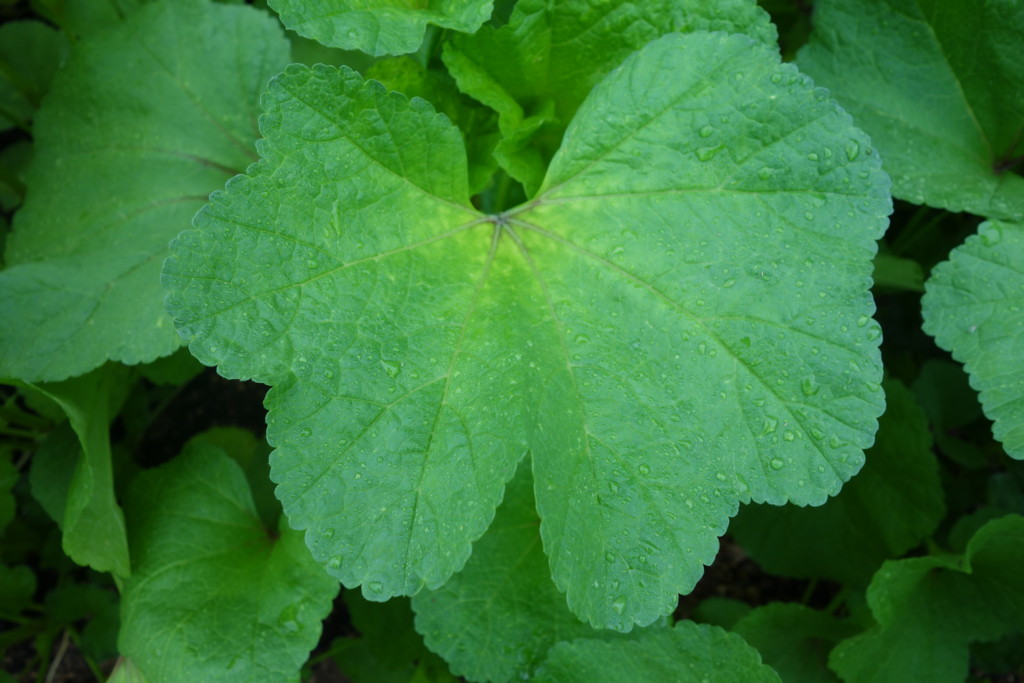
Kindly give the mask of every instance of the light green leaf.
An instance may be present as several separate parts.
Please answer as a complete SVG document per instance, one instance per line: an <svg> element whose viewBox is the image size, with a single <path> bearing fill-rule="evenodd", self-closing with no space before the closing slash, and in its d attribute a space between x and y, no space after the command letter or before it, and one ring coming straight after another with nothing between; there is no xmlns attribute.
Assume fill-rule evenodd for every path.
<svg viewBox="0 0 1024 683"><path fill-rule="evenodd" d="M303 36L317 40L328 46L362 51L372 55L395 55L413 52L419 48L428 24L459 31L470 32L477 30L490 16L493 4L491 0L380 0L268 0L268 4L279 13L285 26Z"/></svg>
<svg viewBox="0 0 1024 683"><path fill-rule="evenodd" d="M587 0L570 0L558 3L547 0L522 0L517 3L508 23L497 29L487 25L473 35L456 35L444 47L444 62L463 91L498 112L503 139L494 153L501 165L514 178L522 182L532 197L543 179L546 165L557 149L563 132L580 104L597 83L630 54L664 33L715 30L745 33L772 46L777 35L765 12L752 0L729 0L725 2L695 3L678 0L651 0L641 3L625 0L597 3Z"/></svg>
<svg viewBox="0 0 1024 683"><path fill-rule="evenodd" d="M838 679L827 667L827 656L836 643L859 631L855 625L837 619L826 613L798 604L772 603L755 609L739 620L731 630L760 652L765 662L777 671L786 683L838 683Z"/></svg>
<svg viewBox="0 0 1024 683"><path fill-rule="evenodd" d="M47 92L55 72L67 56L67 41L59 32L38 21L15 21L0 25L0 131L15 126L30 130L30 121L43 96Z"/></svg>
<svg viewBox="0 0 1024 683"><path fill-rule="evenodd" d="M118 577L127 577L130 572L128 548L123 513L115 498L109 427L125 397L129 383L129 370L122 365L109 364L86 375L61 382L35 387L60 405L65 413L82 449L68 484L66 499L54 501L46 510L52 514L62 509L62 546L66 554L78 564L89 566L98 571L114 573ZM55 477L43 478L43 484L63 478L50 467Z"/></svg>
<svg viewBox="0 0 1024 683"><path fill-rule="evenodd" d="M164 683L206 681L283 681L297 679L299 669L320 637L320 623L330 610L338 586L309 555L300 535L283 524L277 529L262 526L242 470L217 447L200 444L187 449L170 463L140 475L133 483L126 506L133 559L133 576L124 586L119 648L149 680Z"/></svg>
<svg viewBox="0 0 1024 683"><path fill-rule="evenodd" d="M943 490L926 417L909 390L895 379L884 383L888 407L880 420L876 443L868 452L865 467L835 498L816 508L756 506L744 509L728 528L734 537L768 573L801 578L822 578L865 587L884 560L897 557L924 541L937 527L944 513Z"/></svg>
<svg viewBox="0 0 1024 683"><path fill-rule="evenodd" d="M1017 166L1024 158L1024 62L1021 58L1021 37L1024 33L1024 6L1016 0L997 0L981 3L970 0L819 0L814 7L814 30L809 44L798 53L797 64L821 85L827 87L877 145L893 182L893 195L909 201L996 218L1024 218L1024 181Z"/></svg>
<svg viewBox="0 0 1024 683"><path fill-rule="evenodd" d="M869 605L878 623L874 628L839 644L830 656L829 664L847 683L921 680L937 683L958 683L966 679L968 672L968 642L976 640L991 640L1024 628L1024 574L1019 570L1024 564L1024 517L1012 515L988 523L975 535L962 558L928 557L887 562L874 578L868 592Z"/></svg>
<svg viewBox="0 0 1024 683"><path fill-rule="evenodd" d="M887 180L848 117L771 49L738 35L696 33L659 38L610 75L581 108L536 200L497 216L483 216L468 205L464 151L457 131L420 99L408 100L348 71L294 66L273 82L264 101L262 160L218 194L174 244L164 272L170 310L196 356L225 375L275 385L266 398L273 479L289 519L332 573L374 600L440 586L468 559L471 543L483 534L522 454L531 450L542 536L556 583L574 612L595 625L625 630L667 614L698 579L740 501L820 503L860 468L882 410L879 328L871 319L871 260L889 208Z"/></svg>
<svg viewBox="0 0 1024 683"><path fill-rule="evenodd" d="M978 391L984 414L993 421L993 434L1011 457L1024 460L1024 367L1017 361L1024 358L1024 338L1020 334L1024 321L1021 305L1024 288L1024 224L990 221L982 224L977 234L951 252L950 260L935 267L926 283L926 293L922 300L923 330L936 338L937 345L951 352L956 360L964 364L973 388Z"/></svg>
<svg viewBox="0 0 1024 683"><path fill-rule="evenodd" d="M158 274L169 239L184 228L210 192L253 160L257 99L269 76L287 62L287 45L274 21L256 10L187 0L146 6L103 33L83 42L57 77L37 117L35 158L28 175L29 193L7 240L6 269L0 272L0 315L6 322L0 329L0 375L32 381L54 381L81 374L111 359L133 364L170 354L180 343L163 308Z"/></svg>
<svg viewBox="0 0 1024 683"><path fill-rule="evenodd" d="M740 681L751 683L780 681L778 675L769 667L763 664L757 652L739 637L716 627L681 621L673 629L654 629L632 639L609 641L586 639L560 643L553 648L534 680L538 682L581 683L617 682L630 680L684 683L711 683Z"/></svg>
<svg viewBox="0 0 1024 683"><path fill-rule="evenodd" d="M472 555L464 568L437 591L422 591L413 598L417 630L421 632L428 647L444 657L455 673L473 681L506 681L527 679L551 647L560 641L599 636L596 632L573 615L553 583L542 547L528 464L525 460L507 487L504 500L487 532L474 546Z"/></svg>

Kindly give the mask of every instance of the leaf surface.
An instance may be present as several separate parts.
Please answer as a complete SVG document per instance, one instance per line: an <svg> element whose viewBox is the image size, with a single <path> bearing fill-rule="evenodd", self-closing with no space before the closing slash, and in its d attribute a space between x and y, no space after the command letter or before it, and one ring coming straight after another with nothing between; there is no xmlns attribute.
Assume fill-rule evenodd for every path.
<svg viewBox="0 0 1024 683"><path fill-rule="evenodd" d="M169 354L181 343L163 309L158 273L169 239L183 229L211 191L252 162L258 96L269 77L287 62L287 45L274 21L252 9L189 0L145 6L98 36L83 42L57 77L35 123L35 156L26 184L31 189L7 239L6 268L0 272L0 314L7 323L0 328L0 375L32 381L55 381L86 372L112 358L132 365Z"/></svg>
<svg viewBox="0 0 1024 683"><path fill-rule="evenodd" d="M989 220L980 226L977 233L951 252L949 260L935 267L926 283L926 293L921 303L925 331L935 337L938 345L952 353L955 359L963 363L979 396L985 415L993 421L994 436L1012 457L1024 460L1024 367L1016 360L1024 357L1024 339L1019 332L1024 326L1024 267L1024 224Z"/></svg>
<svg viewBox="0 0 1024 683"><path fill-rule="evenodd" d="M60 33L39 21L13 21L0 25L0 131L16 126L28 131L31 119L43 96L47 92L55 72L67 56L67 41Z"/></svg>
<svg viewBox="0 0 1024 683"><path fill-rule="evenodd" d="M462 565L490 522L518 460L531 450L542 536L556 583L574 612L593 624L627 630L673 610L677 594L693 587L739 501L820 503L860 468L882 410L877 328L869 291L872 255L890 209L886 178L848 117L770 49L739 35L697 33L659 38L610 75L581 108L536 200L498 216L483 216L468 204L465 154L458 131L421 99L408 100L346 70L293 66L273 82L264 103L262 161L228 184L175 242L164 272L170 310L194 354L226 375L275 385L266 398L273 479L292 525L305 530L314 555L348 586L360 584L371 600L440 586Z"/></svg>
<svg viewBox="0 0 1024 683"><path fill-rule="evenodd" d="M860 473L835 498L816 508L753 506L742 511L730 525L730 533L768 573L807 579L825 578L849 585L866 586L884 560L897 557L924 541L937 527L944 513L943 492L927 419L909 390L895 379L884 383L887 399L886 413L880 419L876 442L866 454L866 463Z"/></svg>
<svg viewBox="0 0 1024 683"><path fill-rule="evenodd" d="M525 460L507 488L504 500L487 532L474 546L472 555L464 568L436 591L422 591L413 598L417 630L422 633L427 646L444 657L454 673L475 681L499 681L526 680L556 642L596 636L600 634L577 619L567 607L563 596L553 584L542 546L532 490L532 480Z"/></svg>
<svg viewBox="0 0 1024 683"><path fill-rule="evenodd" d="M263 527L241 468L215 446L198 443L164 466L142 473L133 484L126 505L134 572L123 591L119 648L149 680L166 682L221 681L282 681L298 679L299 669L320 636L320 623L330 610L338 586L309 555L300 535L283 524L277 529Z"/></svg>
<svg viewBox="0 0 1024 683"><path fill-rule="evenodd" d="M1020 571L1024 558L1024 516L1010 515L988 523L974 535L963 557L928 557L886 562L875 577L868 591L868 602L878 624L871 629L839 644L830 656L830 665L846 682L927 680L940 683L965 681L968 674L968 642L975 640L990 640L1024 629L1024 575Z"/></svg>
<svg viewBox="0 0 1024 683"><path fill-rule="evenodd" d="M893 181L893 194L899 198L955 211L966 211L994 218L1024 218L1024 184L1019 165L1024 158L1024 60L1020 59L1021 37L1024 33L1024 6L1015 0L996 0L979 4L971 0L823 0L814 6L814 30L809 44L798 53L797 64L836 97L877 145Z"/></svg>
<svg viewBox="0 0 1024 683"><path fill-rule="evenodd" d="M314 39L328 46L362 51L372 55L397 55L416 51L422 42L428 24L459 31L470 32L477 30L491 15L493 0L375 0L269 0L268 4L279 13L285 26L303 36Z"/></svg>
<svg viewBox="0 0 1024 683"><path fill-rule="evenodd" d="M496 158L510 175L524 184L529 195L533 195L543 179L545 167L558 146L561 136L579 105L601 79L631 53L665 33L704 30L742 32L771 45L777 34L766 13L750 0L734 0L712 3L694 3L677 0L652 0L640 3L626 0L596 3L591 0L552 2L548 0L524 0L516 4L508 23L499 28L486 26L472 35L458 35L445 44L443 58L461 90L498 112L503 139L495 151Z"/></svg>
<svg viewBox="0 0 1024 683"><path fill-rule="evenodd" d="M739 637L716 627L681 621L673 629L653 629L632 639L609 641L583 639L560 643L553 648L534 680L540 682L612 682L628 680L669 681L680 683L711 683L731 681L742 681L752 683L781 681L770 667L763 664L757 652Z"/></svg>

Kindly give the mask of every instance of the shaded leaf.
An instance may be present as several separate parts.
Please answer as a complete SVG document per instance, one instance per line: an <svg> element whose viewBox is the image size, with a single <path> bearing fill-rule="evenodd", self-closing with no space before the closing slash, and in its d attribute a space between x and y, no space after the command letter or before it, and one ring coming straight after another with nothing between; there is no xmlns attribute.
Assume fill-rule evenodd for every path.
<svg viewBox="0 0 1024 683"><path fill-rule="evenodd" d="M143 473L134 482L126 505L134 572L123 591L119 648L149 680L171 683L178 681L283 681L296 679L300 668L320 636L320 623L329 611L338 586L309 555L300 535L283 524L277 529L262 526L241 468L216 447L198 443L164 466Z"/></svg>
<svg viewBox="0 0 1024 683"><path fill-rule="evenodd" d="M16 126L29 130L32 117L44 94L48 91L53 75L66 58L68 50L67 40L57 31L39 21L13 21L0 25L0 131Z"/></svg>
<svg viewBox="0 0 1024 683"><path fill-rule="evenodd" d="M7 239L6 268L0 272L0 314L7 322L0 330L0 375L32 381L52 381L82 374L111 359L135 365L169 354L181 343L163 309L158 274L168 240L184 228L211 191L252 161L257 99L268 78L287 61L287 45L274 21L252 9L187 0L147 6L77 47L66 68L59 73L35 122L35 157L28 174L29 192Z"/></svg>
<svg viewBox="0 0 1024 683"><path fill-rule="evenodd" d="M976 640L992 640L1008 633L1024 629L1024 575L1020 571L1024 558L1024 517L1013 515L990 522L976 533L963 557L928 557L886 562L874 578L868 592L868 600L878 626L839 644L830 655L829 665L847 682L928 680L939 683L964 681L968 672L968 642Z"/></svg>
<svg viewBox="0 0 1024 683"><path fill-rule="evenodd" d="M578 113L535 201L496 216L481 215L468 204L465 154L458 131L423 100L404 98L345 69L290 67L267 91L260 162L218 194L174 244L164 271L169 308L194 355L226 376L274 384L266 400L273 480L292 525L305 530L312 553L346 584L375 600L441 586L467 560L524 452L531 451L542 534L556 584L575 613L595 625L625 630L667 614L699 578L739 501L821 503L860 468L881 411L879 336L869 289L875 241L886 225L888 183L864 137L839 108L772 50L738 34L669 35L648 45L598 86Z"/></svg>

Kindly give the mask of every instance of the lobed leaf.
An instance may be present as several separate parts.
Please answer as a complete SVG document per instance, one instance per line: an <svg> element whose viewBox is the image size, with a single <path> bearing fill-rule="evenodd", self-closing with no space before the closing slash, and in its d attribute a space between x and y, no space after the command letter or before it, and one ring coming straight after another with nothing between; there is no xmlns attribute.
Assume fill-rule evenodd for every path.
<svg viewBox="0 0 1024 683"><path fill-rule="evenodd" d="M285 26L301 35L318 41L328 46L352 50L358 50L374 55L394 55L414 52L421 46L428 24L459 31L474 32L490 17L494 0L370 0L268 0L268 4L279 13Z"/></svg>
<svg viewBox="0 0 1024 683"><path fill-rule="evenodd" d="M320 623L330 610L338 586L309 555L300 535L282 523L278 529L262 526L242 469L216 446L198 443L167 464L141 474L133 483L126 506L134 571L123 592L119 648L149 680L165 682L222 681L283 681L297 679L299 670L320 637Z"/></svg>
<svg viewBox="0 0 1024 683"><path fill-rule="evenodd" d="M944 514L943 490L926 417L908 389L895 379L883 383L887 398L886 412L880 419L876 442L867 452L864 468L836 497L818 508L780 507L746 507L729 526L730 533L767 572L780 575L812 579L825 578L849 585L866 586L884 560L898 557L922 542L936 529Z"/></svg>
<svg viewBox="0 0 1024 683"><path fill-rule="evenodd" d="M252 161L257 98L267 79L287 61L287 45L274 21L252 9L187 0L149 5L78 45L66 68L58 74L35 122L35 157L27 178L28 194L6 243L6 268L0 272L0 315L7 323L0 330L0 375L31 381L55 381L82 374L112 359L135 365L169 354L181 344L163 308L158 273L170 238L184 228L211 191Z"/></svg>
<svg viewBox="0 0 1024 683"><path fill-rule="evenodd" d="M875 241L886 225L888 183L867 140L834 103L769 48L740 35L696 33L657 39L604 79L579 110L535 200L497 216L484 216L468 204L465 154L458 131L421 99L408 100L345 69L291 67L268 89L260 162L218 194L174 244L164 271L169 309L196 357L227 375L275 385L266 399L273 480L288 517L333 574L375 600L441 586L465 561L488 525L520 458L531 451L541 531L555 582L576 614L595 625L625 630L669 613L702 573L740 500L820 504L860 468L881 411L879 336L869 290Z"/></svg>
<svg viewBox="0 0 1024 683"><path fill-rule="evenodd" d="M559 643L553 648L534 680L541 682L549 681L591 683L629 680L670 681L681 683L713 683L731 681L742 681L751 683L780 681L778 674L762 662L757 652L739 637L716 627L681 620L673 629L654 629L632 639L609 641L585 639Z"/></svg>
<svg viewBox="0 0 1024 683"><path fill-rule="evenodd" d="M988 523L975 534L962 558L948 557L927 557L887 562L875 577L868 591L868 601L878 625L839 644L830 656L829 664L846 682L926 680L938 683L964 681L968 673L968 642L976 640L990 640L1024 629L1024 579L1019 569L1024 559L1024 516L1010 515Z"/></svg>
<svg viewBox="0 0 1024 683"><path fill-rule="evenodd" d="M954 358L964 364L972 385L978 392L985 415L993 421L993 434L1011 457L1024 460L1024 371L1013 360L1024 357L1024 339L1020 334L1024 321L1021 305L1024 292L1024 270L1020 265L1024 256L1024 224L996 221L982 223L977 234L952 251L949 260L936 266L926 283L922 306L925 331L936 338L936 343L953 354Z"/></svg>
<svg viewBox="0 0 1024 683"><path fill-rule="evenodd" d="M899 198L955 211L968 211L992 218L1019 219L1024 218L1024 181L1018 169L1024 154L1024 60L1020 60L1021 36L1024 32L1024 6L1015 0L995 0L981 4L970 0L819 0L814 7L814 27L809 44L798 53L797 64L836 97L878 145L893 182L893 194Z"/></svg>

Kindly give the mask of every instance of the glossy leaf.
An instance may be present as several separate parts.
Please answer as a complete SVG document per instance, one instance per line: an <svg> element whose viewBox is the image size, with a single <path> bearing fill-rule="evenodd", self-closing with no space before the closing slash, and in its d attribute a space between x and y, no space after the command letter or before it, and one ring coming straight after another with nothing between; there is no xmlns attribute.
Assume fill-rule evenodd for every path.
<svg viewBox="0 0 1024 683"><path fill-rule="evenodd" d="M583 639L560 643L553 648L534 680L539 682L582 683L618 682L627 680L670 681L681 683L713 683L742 680L746 683L776 682L781 680L771 668L763 664L757 652L739 637L716 627L681 621L673 629L653 629L633 639L610 641Z"/></svg>
<svg viewBox="0 0 1024 683"><path fill-rule="evenodd" d="M435 0L431 2L411 2L407 0L268 0L268 4L279 13L285 26L303 36L314 39L328 46L361 51L374 55L395 55L413 52L419 48L428 24L459 31L476 31L492 12L492 0Z"/></svg>
<svg viewBox="0 0 1024 683"><path fill-rule="evenodd" d="M184 228L210 192L253 160L257 99L268 78L287 62L287 45L275 23L257 10L186 0L147 6L77 47L66 68L59 73L35 121L35 157L27 177L28 195L7 240L6 269L0 271L0 315L6 322L0 329L0 375L31 381L52 381L82 374L111 359L134 365L171 353L180 343L163 308L158 274L168 240Z"/></svg>
<svg viewBox="0 0 1024 683"><path fill-rule="evenodd" d="M830 655L830 665L847 683L922 680L938 683L965 681L968 673L968 642L976 640L992 640L1006 634L1024 629L1024 575L1020 571L1024 558L1024 517L1013 515L990 522L976 533L963 557L927 557L887 562L873 580L868 592L868 602L879 625L840 644Z"/></svg>
<svg viewBox="0 0 1024 683"><path fill-rule="evenodd" d="M283 522L279 528L266 528L260 521L243 470L217 447L201 444L189 448L168 464L142 474L133 482L127 505L134 574L123 590L119 648L149 680L169 683L203 681L282 681L298 679L299 669L320 637L320 623L329 611L338 586L311 557L300 536Z"/></svg>
<svg viewBox="0 0 1024 683"><path fill-rule="evenodd" d="M888 407L880 420L876 443L867 451L865 467L835 498L816 508L758 506L744 509L730 526L730 532L761 566L770 573L801 578L822 578L865 587L884 560L897 557L924 541L937 527L944 513L943 492L927 419L908 389L898 381L890 380L884 384Z"/></svg>
<svg viewBox="0 0 1024 683"><path fill-rule="evenodd" d="M523 183L529 195L533 195L543 179L545 168L575 112L594 85L631 53L665 33L704 30L742 32L768 44L774 44L776 33L766 14L751 0L705 3L683 2L679 0L651 0L641 3L625 0L595 3L591 0L552 2L548 0L524 0L517 3L508 23L500 28L486 26L472 35L458 35L444 45L444 62L463 91L498 112L503 139L495 151L496 158L510 175Z"/></svg>
<svg viewBox="0 0 1024 683"><path fill-rule="evenodd" d="M773 51L739 34L669 35L650 44L599 85L578 113L535 201L499 215L483 216L468 204L465 155L458 132L423 100L407 100L350 71L293 66L273 83L264 101L262 160L215 197L174 245L164 271L169 308L196 357L226 375L275 385L266 398L273 476L290 522L306 532L314 555L348 586L360 584L372 600L439 586L467 561L471 545L488 527L518 460L531 450L542 535L555 582L576 614L595 625L627 630L673 610L677 594L693 587L739 501L821 503L860 468L881 411L879 336L869 290L875 241L886 225L888 182L850 118Z"/></svg>
<svg viewBox="0 0 1024 683"><path fill-rule="evenodd" d="M1024 6L1015 0L995 0L983 3L966 0L820 0L814 4L814 30L809 44L798 53L797 63L847 109L877 145L893 182L893 195L909 201L996 218L1024 218L1024 183L1019 164L1024 158L1024 61L1020 58L1024 21Z"/></svg>
<svg viewBox="0 0 1024 683"><path fill-rule="evenodd" d="M1024 369L1015 359L1024 358L1024 338L1019 334L1024 322L1021 300L1024 289L1024 224L991 221L982 224L978 232L950 254L950 260L936 266L926 284L926 294L921 304L925 331L934 336L939 346L952 352L954 358L964 364L979 397L986 416L993 420L993 433L1012 457L1024 460Z"/></svg>

